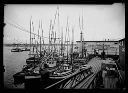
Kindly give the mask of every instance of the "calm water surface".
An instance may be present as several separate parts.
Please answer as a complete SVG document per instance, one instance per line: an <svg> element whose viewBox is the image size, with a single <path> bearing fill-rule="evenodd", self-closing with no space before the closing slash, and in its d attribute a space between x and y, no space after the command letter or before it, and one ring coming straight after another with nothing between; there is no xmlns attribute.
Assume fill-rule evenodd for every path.
<svg viewBox="0 0 128 93"><path fill-rule="evenodd" d="M22 88L24 88L24 84L16 86L12 83L14 82L13 76L14 74L22 70L23 65L27 64L25 62L28 57L28 53L30 53L28 51L18 52L11 52L12 47L8 47L4 46L3 49L4 47L3 51L4 49L3 54L3 63L5 67L4 78L4 87L7 88L12 89L13 88L17 88L15 89L20 88L24 89Z"/></svg>

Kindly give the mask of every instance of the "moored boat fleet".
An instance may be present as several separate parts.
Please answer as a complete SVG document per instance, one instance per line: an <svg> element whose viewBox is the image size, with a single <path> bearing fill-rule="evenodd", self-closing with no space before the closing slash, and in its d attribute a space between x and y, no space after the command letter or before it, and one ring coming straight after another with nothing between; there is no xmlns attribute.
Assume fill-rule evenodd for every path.
<svg viewBox="0 0 128 93"><path fill-rule="evenodd" d="M29 48L26 47L22 49L18 47L15 48L10 51L12 52L16 52L29 51L29 58L26 59L26 65L23 66L22 71L19 72L13 75L15 85L16 84L23 83L28 79L38 78L42 78L46 71L47 72L49 73L49 77L48 78L52 80L60 80L68 77L79 71L80 63L78 66L78 62L74 63L72 62L75 62L75 59L81 63L82 62L84 64L86 64L86 59L84 56L83 48L82 46L82 51L80 56L76 58L76 54L73 50L73 35L74 31L72 31L72 41L69 40L69 31L68 20L67 18L67 23L66 34L65 41L63 41L63 33L61 30L62 34L60 38L60 36L57 37L57 31L54 31L54 24L50 24L49 39L49 43L47 48L45 47L44 42L43 31L41 27L42 27L42 22L39 22L40 28L38 28L42 31L42 35L39 35L39 29L38 31L38 35L33 34L31 30L32 26L33 26L32 23L33 23L31 19L30 20L30 44ZM83 39L82 34L82 30L81 33L81 42ZM83 59L84 61L81 60L81 62L80 61L79 59ZM56 13L55 17L55 19L57 15ZM59 46L57 45L58 43L59 41ZM37 35L37 39L36 37ZM77 54L79 54L78 52ZM59 15L58 16L59 18Z"/></svg>
<svg viewBox="0 0 128 93"><path fill-rule="evenodd" d="M89 58L90 57L86 57L86 52L87 52L84 46L83 45L83 32L82 34L83 28L83 24L81 23L80 28L81 31L80 36L80 41L81 43L79 47L80 47L80 50L76 52L75 50L74 52L74 28L72 28L72 40L69 39L69 30L68 17L67 19L66 32L65 36L65 40L64 42L63 35L63 31L61 31L61 37L54 28L55 24L55 20L57 16L57 14L59 18L59 13L58 15L56 12L54 21L53 25L51 20L50 22L49 39L49 43L47 47L45 46L43 33L42 26L42 21L39 21L39 27L40 27L38 31L38 35L34 34L33 33L31 28L34 28L32 18L30 20L30 40L29 49L28 47L22 48L17 47L11 50L11 52L16 52L29 51L29 56L26 60L26 64L23 67L21 71L13 75L15 85L16 84L26 83L25 82L25 81L33 79L37 79L42 80L39 82L45 82L46 78L53 81L58 81L69 77L85 69L92 69L92 67L87 65ZM82 16L82 21L79 20L79 25L80 23L80 22L83 22L83 18ZM39 33L41 31L42 31L42 35L40 34ZM51 82L50 84L52 84ZM76 46L75 47L76 49ZM45 77L46 76L48 77Z"/></svg>
<svg viewBox="0 0 128 93"><path fill-rule="evenodd" d="M26 44L25 47L21 47L23 48L19 47L18 43L17 45L14 46L11 50L11 52L21 52L26 51L30 51L30 50L27 46L26 48Z"/></svg>

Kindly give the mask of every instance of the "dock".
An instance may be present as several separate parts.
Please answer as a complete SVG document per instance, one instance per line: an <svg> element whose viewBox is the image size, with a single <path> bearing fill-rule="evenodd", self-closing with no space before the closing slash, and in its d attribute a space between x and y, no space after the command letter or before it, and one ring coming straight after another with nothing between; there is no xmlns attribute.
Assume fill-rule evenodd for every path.
<svg viewBox="0 0 128 93"><path fill-rule="evenodd" d="M79 72L75 75L65 79L54 84L47 87L45 88L48 89L54 89L52 88L61 89L96 89L94 88L103 89L112 89L119 88L119 86L116 86L119 84L120 86L120 79L118 75L119 75L119 74L117 70L112 70L115 72L117 72L117 77L116 75L110 76L112 75L108 74L109 73L112 71L108 70L105 72L106 71L102 69L102 64L104 64L106 62L107 65L110 61L113 61L109 59L104 60L98 57L95 57L91 59L88 63L88 65L92 66L92 72L94 73L90 74L86 73L86 71L82 72L82 71ZM115 64L114 61L113 64ZM107 75L105 74L107 73ZM111 67L111 64L110 65Z"/></svg>

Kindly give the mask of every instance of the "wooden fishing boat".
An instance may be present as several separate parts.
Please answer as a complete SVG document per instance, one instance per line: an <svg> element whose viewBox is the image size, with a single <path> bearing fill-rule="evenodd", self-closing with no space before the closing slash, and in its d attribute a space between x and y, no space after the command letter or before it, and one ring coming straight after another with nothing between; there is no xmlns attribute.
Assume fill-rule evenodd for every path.
<svg viewBox="0 0 128 93"><path fill-rule="evenodd" d="M73 72L72 70L72 66L68 64L64 63L65 64L61 64L61 66L59 66L56 70L55 72L54 70L54 72L50 74L49 78L52 79L59 79L57 80L62 79L63 79L70 76Z"/></svg>
<svg viewBox="0 0 128 93"><path fill-rule="evenodd" d="M36 65L30 64L28 65L24 65L22 71L19 72L13 75L14 80L14 84L20 84L24 83L26 78L28 78L36 76L40 76L39 70L37 70L38 67L38 69L40 68Z"/></svg>

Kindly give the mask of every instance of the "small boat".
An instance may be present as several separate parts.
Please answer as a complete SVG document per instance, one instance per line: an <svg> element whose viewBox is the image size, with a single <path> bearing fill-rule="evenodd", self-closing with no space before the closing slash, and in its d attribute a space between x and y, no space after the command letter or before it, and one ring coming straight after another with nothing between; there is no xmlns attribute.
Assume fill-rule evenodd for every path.
<svg viewBox="0 0 128 93"><path fill-rule="evenodd" d="M22 51L30 51L30 49L26 48L22 48Z"/></svg>
<svg viewBox="0 0 128 93"><path fill-rule="evenodd" d="M11 49L11 52L22 52L22 49L18 48L13 48L15 49Z"/></svg>

